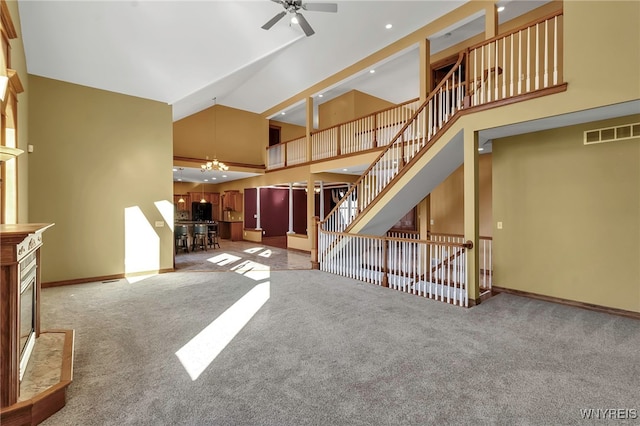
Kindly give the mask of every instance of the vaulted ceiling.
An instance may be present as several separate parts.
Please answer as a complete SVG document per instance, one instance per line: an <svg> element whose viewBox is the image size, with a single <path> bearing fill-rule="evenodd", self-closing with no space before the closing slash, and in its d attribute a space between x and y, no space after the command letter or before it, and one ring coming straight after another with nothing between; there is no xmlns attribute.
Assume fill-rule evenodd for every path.
<svg viewBox="0 0 640 426"><path fill-rule="evenodd" d="M270 0L250 1L157 1L151 0L73 1L19 0L20 21L29 73L50 78L172 104L175 121L212 106L214 97L218 104L257 113L261 113L401 38L465 3L465 1L337 1L337 13L301 11L316 33L307 38L300 27L285 17L267 31L260 27L283 9L281 4ZM358 76L332 89L324 101L354 88L393 102L401 102L418 95L417 50L410 50L394 58L395 63L381 64L377 74ZM446 37L431 41L436 50L483 29L481 19L476 28L458 28ZM505 19L541 5L546 1L502 1L514 4L505 11ZM294 122L301 120L293 111L288 120Z"/></svg>
<svg viewBox="0 0 640 426"><path fill-rule="evenodd" d="M286 15L268 30L260 28L284 8L277 0L165 0L118 0L96 1L18 0L21 30L29 73L35 75L166 103L172 105L174 122L205 109L215 103L260 114L387 46L464 4L466 0L415 0L411 1L365 0L337 1L337 13L300 10L316 33L309 37ZM413 46L375 65L375 74L367 69L322 91L323 98L316 98L315 106L351 90L358 90L394 103L399 103L419 96L419 59L417 46ZM430 39L431 51L435 53L484 31L484 16L478 16L447 29ZM550 0L500 0L497 4L507 6L499 16L500 22L505 22L544 4ZM273 115L274 120L303 125L306 119L305 104L301 102ZM174 180L202 182L202 174L197 168L174 171ZM225 181L247 177L239 172L228 172ZM307 3L328 3L312 0ZM351 173L359 173L357 166Z"/></svg>

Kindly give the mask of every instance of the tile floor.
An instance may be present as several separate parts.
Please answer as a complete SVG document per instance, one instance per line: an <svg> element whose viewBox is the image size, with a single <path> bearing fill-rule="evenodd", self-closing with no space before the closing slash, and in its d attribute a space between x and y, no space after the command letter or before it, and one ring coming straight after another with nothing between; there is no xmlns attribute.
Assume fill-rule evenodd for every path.
<svg viewBox="0 0 640 426"><path fill-rule="evenodd" d="M36 342L31 357L28 362L26 370L20 385L20 393L18 402L27 400L46 390L50 387L60 382L65 334L63 333L47 332L41 333Z"/></svg>
<svg viewBox="0 0 640 426"><path fill-rule="evenodd" d="M175 271L228 271L230 263L249 260L259 264L267 265L272 270L292 270L311 269L311 259L309 253L296 250L290 250L253 242L243 241L220 240L220 248L193 251L188 253L177 253L175 257Z"/></svg>

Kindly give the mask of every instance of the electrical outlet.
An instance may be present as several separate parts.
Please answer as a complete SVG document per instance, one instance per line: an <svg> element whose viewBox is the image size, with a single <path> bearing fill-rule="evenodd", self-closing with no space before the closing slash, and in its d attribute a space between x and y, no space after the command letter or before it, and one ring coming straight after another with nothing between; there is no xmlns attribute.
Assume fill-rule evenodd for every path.
<svg viewBox="0 0 640 426"><path fill-rule="evenodd" d="M434 220L432 219L430 219L430 225L434 225Z"/></svg>
<svg viewBox="0 0 640 426"><path fill-rule="evenodd" d="M155 221L155 227L164 227L164 221Z"/></svg>
<svg viewBox="0 0 640 426"><path fill-rule="evenodd" d="M497 222L497 229L503 229L503 223L501 222Z"/></svg>

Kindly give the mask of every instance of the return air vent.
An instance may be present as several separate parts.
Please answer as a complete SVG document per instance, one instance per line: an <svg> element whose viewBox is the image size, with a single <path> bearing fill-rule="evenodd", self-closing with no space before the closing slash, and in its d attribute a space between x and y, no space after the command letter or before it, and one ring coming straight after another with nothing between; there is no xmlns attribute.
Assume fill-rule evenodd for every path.
<svg viewBox="0 0 640 426"><path fill-rule="evenodd" d="M584 132L584 145L617 141L640 137L640 123L634 123L620 126L605 128L590 130Z"/></svg>

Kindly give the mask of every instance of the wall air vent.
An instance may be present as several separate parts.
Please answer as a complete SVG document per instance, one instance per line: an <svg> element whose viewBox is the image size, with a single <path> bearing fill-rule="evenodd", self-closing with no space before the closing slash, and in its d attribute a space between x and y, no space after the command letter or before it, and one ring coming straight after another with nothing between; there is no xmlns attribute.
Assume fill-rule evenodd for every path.
<svg viewBox="0 0 640 426"><path fill-rule="evenodd" d="M612 127L590 130L584 132L584 144L586 145L625 140L640 137L640 123L633 123L635 124L630 124Z"/></svg>

